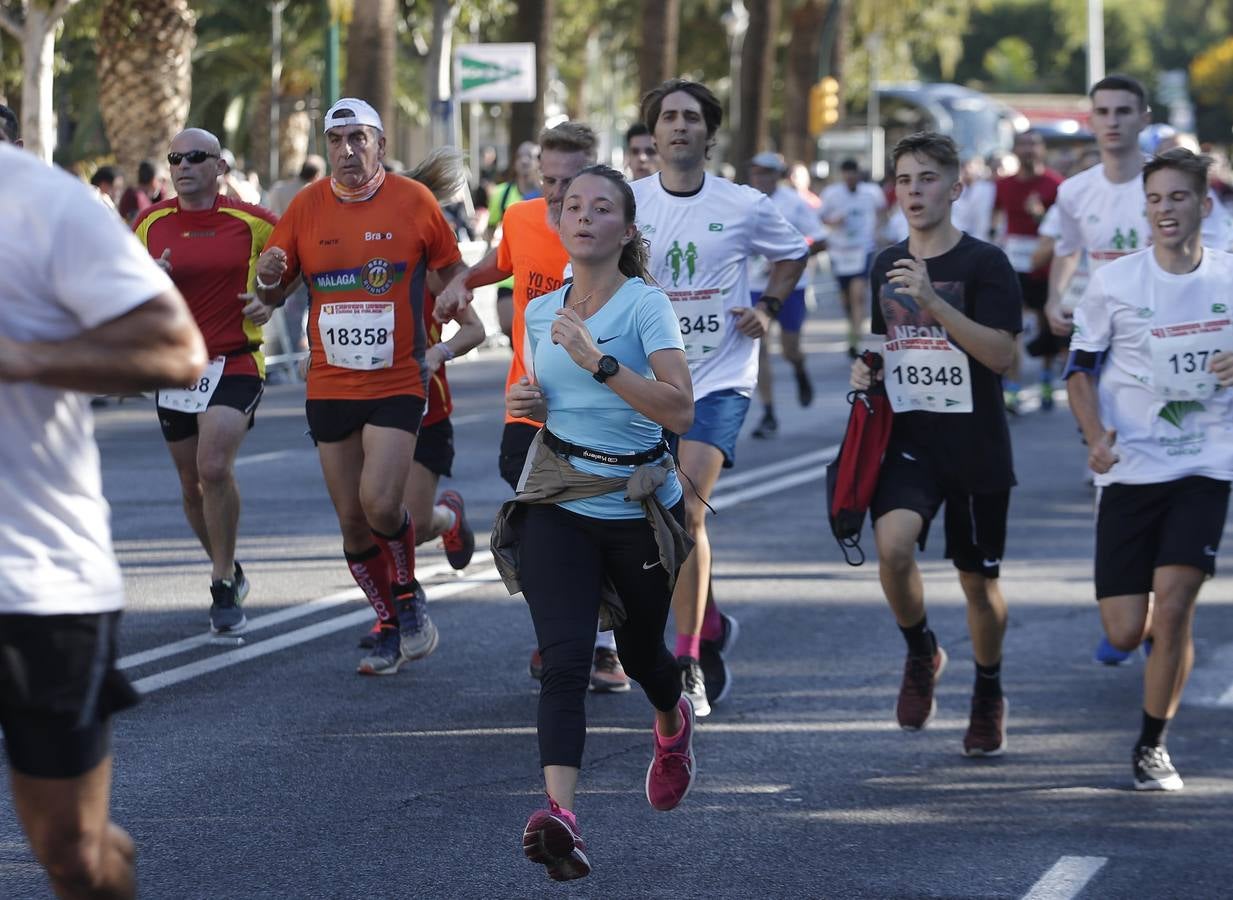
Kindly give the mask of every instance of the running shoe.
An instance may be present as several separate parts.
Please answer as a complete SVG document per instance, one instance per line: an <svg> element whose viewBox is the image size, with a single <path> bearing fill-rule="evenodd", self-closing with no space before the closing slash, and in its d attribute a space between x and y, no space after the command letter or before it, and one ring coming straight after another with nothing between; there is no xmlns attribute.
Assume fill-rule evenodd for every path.
<svg viewBox="0 0 1233 900"><path fill-rule="evenodd" d="M536 680L542 680L543 674L543 662L539 649L534 649L529 660L528 670L530 677Z"/></svg>
<svg viewBox="0 0 1233 900"><path fill-rule="evenodd" d="M1042 411L1050 411L1055 407L1054 389L1052 384L1048 382L1042 382L1040 388L1040 407Z"/></svg>
<svg viewBox="0 0 1233 900"><path fill-rule="evenodd" d="M441 534L447 560L454 570L462 570L470 564L475 548L475 536L465 517L464 501L460 494L453 490L445 490L438 499L438 503L447 507L453 511L456 517L454 527Z"/></svg>
<svg viewBox="0 0 1233 900"><path fill-rule="evenodd" d="M934 696L934 688L945 668L948 658L946 653L939 645L932 656L916 656L908 655L905 662L904 673L896 709L896 716L900 727L906 730L921 730L926 726L936 712L937 705Z"/></svg>
<svg viewBox="0 0 1233 900"><path fill-rule="evenodd" d="M419 659L430 655L437 648L439 641L439 632L427 613L427 600L425 592L417 582L413 581L408 585L396 586L394 592L394 602L398 617L401 653L404 659L408 661Z"/></svg>
<svg viewBox="0 0 1233 900"><path fill-rule="evenodd" d="M963 754L969 757L996 756L1003 754L1006 747L1006 731L1008 715L1008 703L1005 698L989 698L972 695L969 725L963 740Z"/></svg>
<svg viewBox="0 0 1233 900"><path fill-rule="evenodd" d="M1164 746L1137 746L1133 752L1134 789L1140 791L1179 791L1185 786Z"/></svg>
<svg viewBox="0 0 1233 900"><path fill-rule="evenodd" d="M663 747L653 729L654 754L646 778L646 795L651 807L659 811L669 811L679 805L689 793L696 773L696 762L692 747L692 737L694 729L694 710L688 696L681 696L678 706L684 724L680 736L669 746Z"/></svg>
<svg viewBox="0 0 1233 900"><path fill-rule="evenodd" d="M209 615L211 632L215 634L233 634L244 630L247 624L246 617L240 605L236 583L232 580L217 580L211 582L210 590L212 599Z"/></svg>
<svg viewBox="0 0 1233 900"><path fill-rule="evenodd" d="M803 365L799 367L795 367L795 376L798 394L798 401L801 407L806 407L810 406L814 398L814 389L808 373Z"/></svg>
<svg viewBox="0 0 1233 900"><path fill-rule="evenodd" d="M757 426L752 433L752 437L759 439L764 439L774 437L778 429L778 424L776 418L773 413L767 410Z"/></svg>
<svg viewBox="0 0 1233 900"><path fill-rule="evenodd" d="M235 585L237 603L242 603L247 597L250 591L250 584L237 560L234 564L234 576L233 581Z"/></svg>
<svg viewBox="0 0 1233 900"><path fill-rule="evenodd" d="M527 858L533 862L544 865L550 878L559 881L579 879L590 874L591 867L586 855L586 845L582 838L573 814L564 810L549 797L549 809L534 811L525 826L522 841L523 851Z"/></svg>
<svg viewBox="0 0 1233 900"><path fill-rule="evenodd" d="M385 625L381 627L374 646L366 657L362 658L357 668L357 673L365 675L395 675L406 660L402 653L399 628L395 625Z"/></svg>
<svg viewBox="0 0 1233 900"><path fill-rule="evenodd" d="M704 638L701 642L699 663L703 674L708 702L712 705L724 701L730 692L733 679L724 655L729 652L739 634L739 623L735 618L721 612L722 631L719 640L710 641Z"/></svg>
<svg viewBox="0 0 1233 900"><path fill-rule="evenodd" d="M687 656L679 656L676 661L681 672L683 694L691 701L694 714L699 717L707 717L711 711L710 704L708 700L704 676L698 660Z"/></svg>
<svg viewBox="0 0 1233 900"><path fill-rule="evenodd" d="M375 645L380 632L381 620L377 619L371 627L358 642L359 649L372 649Z"/></svg>
<svg viewBox="0 0 1233 900"><path fill-rule="evenodd" d="M1110 666L1116 666L1128 663L1133 653L1129 651L1123 651L1113 646L1103 635L1094 653L1094 661L1099 664Z"/></svg>
<svg viewBox="0 0 1233 900"><path fill-rule="evenodd" d="M623 668L616 651L605 647L595 647L594 658L590 681L590 690L599 693L609 693L628 692L630 688L630 681Z"/></svg>
<svg viewBox="0 0 1233 900"><path fill-rule="evenodd" d="M1020 391L1008 389L1003 391L1004 408L1007 413L1013 416L1019 416L1021 409Z"/></svg>

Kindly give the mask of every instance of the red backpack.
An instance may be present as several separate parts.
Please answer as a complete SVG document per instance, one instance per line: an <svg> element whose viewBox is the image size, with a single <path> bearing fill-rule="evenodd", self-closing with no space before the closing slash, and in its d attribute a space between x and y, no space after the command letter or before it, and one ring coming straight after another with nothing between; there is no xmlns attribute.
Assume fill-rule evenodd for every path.
<svg viewBox="0 0 1233 900"><path fill-rule="evenodd" d="M848 395L851 411L843 440L837 456L827 467L828 512L831 529L849 565L860 566L865 560L865 554L859 545L865 517L873 498L882 461L891 433L893 413L882 381L877 381L866 391L853 391ZM882 369L882 356L866 350L861 358L874 374ZM853 562L849 551L858 553L860 558Z"/></svg>

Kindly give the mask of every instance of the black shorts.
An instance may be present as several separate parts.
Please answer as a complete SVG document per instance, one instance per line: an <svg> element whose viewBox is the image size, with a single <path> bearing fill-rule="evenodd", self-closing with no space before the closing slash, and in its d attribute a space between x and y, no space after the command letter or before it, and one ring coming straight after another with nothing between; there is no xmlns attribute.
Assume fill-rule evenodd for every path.
<svg viewBox="0 0 1233 900"><path fill-rule="evenodd" d="M502 478L516 491L530 446L539 430L539 426L529 424L522 422L508 422L504 427L499 454L499 471Z"/></svg>
<svg viewBox="0 0 1233 900"><path fill-rule="evenodd" d="M455 455L452 423L448 417L432 424L420 428L413 459L438 477L452 477L452 465Z"/></svg>
<svg viewBox="0 0 1233 900"><path fill-rule="evenodd" d="M1034 278L1026 273L1016 273L1021 287L1025 307L1035 311L1040 311L1044 309L1048 298L1048 280Z"/></svg>
<svg viewBox="0 0 1233 900"><path fill-rule="evenodd" d="M233 408L249 416L248 428L252 428L255 421L255 411L263 395L264 381L256 375L223 375L220 380L206 408L221 406ZM156 407L162 432L166 442L173 443L198 435L198 413L189 413Z"/></svg>
<svg viewBox="0 0 1233 900"><path fill-rule="evenodd" d="M43 778L77 778L94 768L109 753L110 715L136 705L139 696L122 673L115 668L116 642L120 611L106 613L41 616L12 614L0 615L0 723L11 768L25 775Z"/></svg>
<svg viewBox="0 0 1233 900"><path fill-rule="evenodd" d="M1228 510L1231 483L1199 476L1192 476L1169 482L1152 484L1111 484L1100 489L1096 534L1095 581L1097 598L1145 594L1152 590L1154 569L1168 565L1181 565L1197 568L1209 576L1214 575L1216 558Z"/></svg>
<svg viewBox="0 0 1233 900"><path fill-rule="evenodd" d="M904 449L890 447L879 473L877 488L871 506L871 516L874 521L891 510L906 509L918 513L925 520L918 541L920 549L924 550L931 521L944 502L945 558L951 559L958 570L994 579L999 577L1001 560L1005 549L1010 490L985 493L970 493L941 479L922 456L912 459L906 458Z"/></svg>
<svg viewBox="0 0 1233 900"><path fill-rule="evenodd" d="M329 443L342 441L366 425L394 428L418 435L425 408L425 398L409 395L396 395L389 397L365 400L339 399L307 399L305 406L310 435L315 443Z"/></svg>

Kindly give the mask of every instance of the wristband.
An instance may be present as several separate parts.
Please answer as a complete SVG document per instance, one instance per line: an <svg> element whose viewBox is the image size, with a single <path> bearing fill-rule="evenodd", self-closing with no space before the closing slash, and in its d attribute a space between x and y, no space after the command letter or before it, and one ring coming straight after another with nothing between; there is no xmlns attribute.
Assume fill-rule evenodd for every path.
<svg viewBox="0 0 1233 900"><path fill-rule="evenodd" d="M277 289L281 286L281 280L277 281L273 284L266 285L262 280L259 274L255 278L255 286L261 290L270 291Z"/></svg>
<svg viewBox="0 0 1233 900"><path fill-rule="evenodd" d="M443 355L443 361L447 362L455 358L455 354L452 350L446 343L442 342L435 345Z"/></svg>
<svg viewBox="0 0 1233 900"><path fill-rule="evenodd" d="M783 302L780 298L764 294L758 299L758 304L763 305L768 313L773 318L777 317L782 306Z"/></svg>

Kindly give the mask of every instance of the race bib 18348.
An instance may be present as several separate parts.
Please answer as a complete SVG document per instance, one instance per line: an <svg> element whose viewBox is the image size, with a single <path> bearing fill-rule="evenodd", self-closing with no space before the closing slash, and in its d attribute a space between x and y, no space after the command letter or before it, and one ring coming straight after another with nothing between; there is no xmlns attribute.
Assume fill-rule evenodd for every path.
<svg viewBox="0 0 1233 900"><path fill-rule="evenodd" d="M970 413L973 409L969 358L945 337L922 337L888 339L883 346L885 387L893 410L897 412L924 411L943 413Z"/></svg>
<svg viewBox="0 0 1233 900"><path fill-rule="evenodd" d="M393 366L395 317L393 302L345 302L322 304L318 319L318 328L322 347L327 363L339 367L357 370L374 370Z"/></svg>

